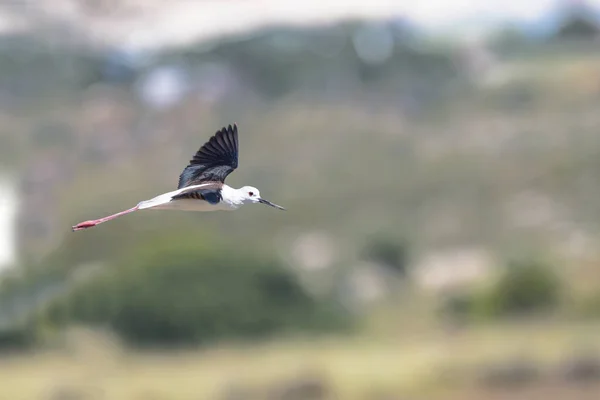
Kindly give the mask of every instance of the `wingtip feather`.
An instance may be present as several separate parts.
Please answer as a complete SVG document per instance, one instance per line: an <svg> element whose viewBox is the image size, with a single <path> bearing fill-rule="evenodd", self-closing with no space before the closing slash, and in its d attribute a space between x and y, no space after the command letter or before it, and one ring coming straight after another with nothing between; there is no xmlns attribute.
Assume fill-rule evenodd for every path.
<svg viewBox="0 0 600 400"><path fill-rule="evenodd" d="M225 177L238 166L238 131L237 123L233 122L217 130L215 134L198 150L179 177L179 181L178 188L181 188L195 181L202 180L207 180L224 181Z"/></svg>

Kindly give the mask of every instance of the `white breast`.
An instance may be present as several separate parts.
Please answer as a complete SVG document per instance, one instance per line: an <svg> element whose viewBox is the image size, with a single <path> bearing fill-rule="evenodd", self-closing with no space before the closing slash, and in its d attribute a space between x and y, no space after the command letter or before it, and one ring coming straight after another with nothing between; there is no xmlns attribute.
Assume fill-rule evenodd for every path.
<svg viewBox="0 0 600 400"><path fill-rule="evenodd" d="M225 203L221 202L215 205L214 205L202 200L192 199L179 199L177 200L173 200L167 203L154 207L153 209L169 210L190 211L198 211L202 212L217 211L221 210L223 211L236 209Z"/></svg>

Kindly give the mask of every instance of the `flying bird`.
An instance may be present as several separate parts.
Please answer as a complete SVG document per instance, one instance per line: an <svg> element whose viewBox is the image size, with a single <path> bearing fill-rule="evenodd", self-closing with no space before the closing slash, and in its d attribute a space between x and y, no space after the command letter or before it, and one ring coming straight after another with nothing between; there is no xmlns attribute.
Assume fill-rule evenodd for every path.
<svg viewBox="0 0 600 400"><path fill-rule="evenodd" d="M177 190L162 194L152 199L139 202L135 207L103 218L82 222L72 227L73 232L93 227L121 216L140 210L152 209L157 210L205 211L234 210L247 203L262 203L281 210L286 209L262 198L258 189L251 186L245 186L239 189L233 188L224 183L226 177L238 167L238 134L237 125L233 124L218 131L200 148L180 175Z"/></svg>

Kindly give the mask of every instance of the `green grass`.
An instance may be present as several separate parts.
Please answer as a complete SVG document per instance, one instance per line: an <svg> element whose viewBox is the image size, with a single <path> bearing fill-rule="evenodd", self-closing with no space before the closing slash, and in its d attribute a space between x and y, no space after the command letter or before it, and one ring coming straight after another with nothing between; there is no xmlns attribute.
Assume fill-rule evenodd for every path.
<svg viewBox="0 0 600 400"><path fill-rule="evenodd" d="M103 393L104 398L115 400L154 399L217 399L229 385L234 384L265 392L270 387L308 372L319 375L330 384L338 400L368 399L369 393L411 394L417 398L428 398L434 394L449 396L452 392L473 389L469 382L473 369L482 364L513 359L523 356L536 361L544 368L550 368L585 343L600 356L600 345L596 339L600 324L584 324L568 325L555 322L537 322L528 324L512 323L471 329L463 332L446 333L436 330L412 334L393 336L368 336L311 340L292 339L255 345L225 345L209 349L175 353L140 353L123 349L103 337L83 332L71 338L69 350L49 351L26 356L3 357L0 361L1 399L21 400L38 399L62 387L81 393L87 398L87 393ZM460 372L450 385L444 383L440 374L449 369Z"/></svg>

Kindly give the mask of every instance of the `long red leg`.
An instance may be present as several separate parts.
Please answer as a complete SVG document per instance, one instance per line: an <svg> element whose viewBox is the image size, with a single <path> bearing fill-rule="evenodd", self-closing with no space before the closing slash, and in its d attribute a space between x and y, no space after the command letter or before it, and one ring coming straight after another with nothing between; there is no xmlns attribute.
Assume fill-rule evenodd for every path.
<svg viewBox="0 0 600 400"><path fill-rule="evenodd" d="M72 227L73 232L93 227L100 224L111 220L121 216L138 210L138 205L132 208L100 219L82 222Z"/></svg>

